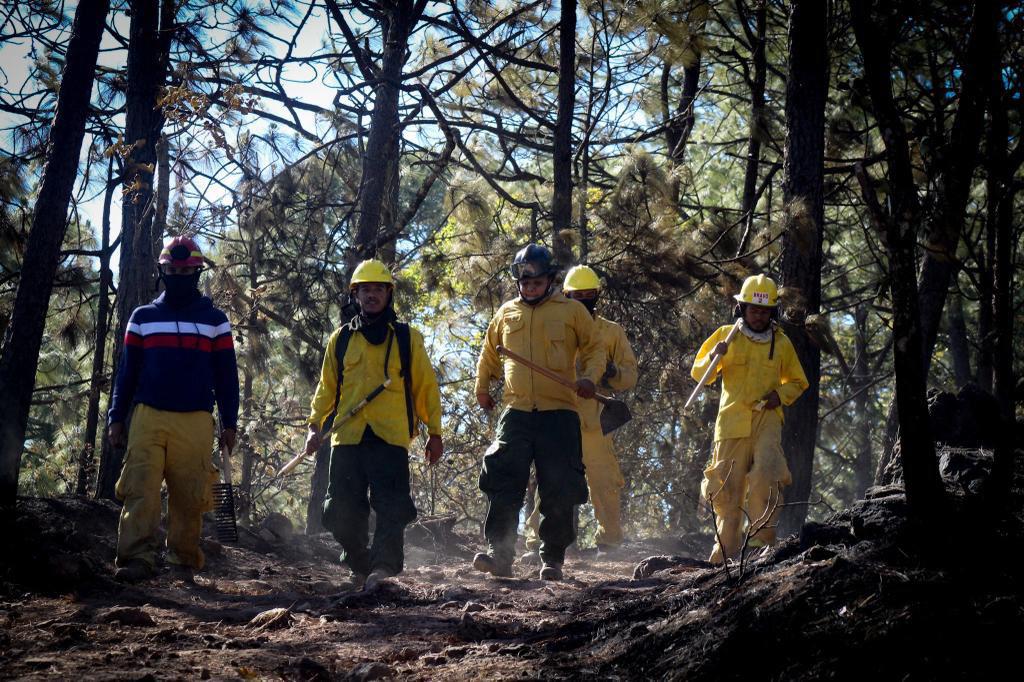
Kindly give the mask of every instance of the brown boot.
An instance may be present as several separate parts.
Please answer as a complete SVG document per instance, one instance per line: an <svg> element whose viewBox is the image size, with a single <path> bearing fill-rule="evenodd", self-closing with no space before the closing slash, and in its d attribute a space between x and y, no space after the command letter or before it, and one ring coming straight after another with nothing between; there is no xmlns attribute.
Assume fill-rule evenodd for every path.
<svg viewBox="0 0 1024 682"><path fill-rule="evenodd" d="M545 563L540 570L539 575L540 579L550 581L561 581L563 578L562 565L555 563Z"/></svg>
<svg viewBox="0 0 1024 682"><path fill-rule="evenodd" d="M140 582L151 577L155 574L155 570L146 562L140 559L133 559L128 561L122 566L116 569L114 575L114 579L119 582L130 583Z"/></svg>
<svg viewBox="0 0 1024 682"><path fill-rule="evenodd" d="M511 562L506 563L500 562L487 553L477 553L473 561L473 566L476 570L494 575L496 577L513 577Z"/></svg>

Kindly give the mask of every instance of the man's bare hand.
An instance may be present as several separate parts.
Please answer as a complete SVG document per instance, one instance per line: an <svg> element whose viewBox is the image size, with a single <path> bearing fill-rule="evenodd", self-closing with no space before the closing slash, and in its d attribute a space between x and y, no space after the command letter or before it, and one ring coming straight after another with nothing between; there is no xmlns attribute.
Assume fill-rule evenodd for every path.
<svg viewBox="0 0 1024 682"><path fill-rule="evenodd" d="M306 455L310 455L314 453L319 449L321 442L321 437L319 431L310 425L305 445L305 449L304 451Z"/></svg>
<svg viewBox="0 0 1024 682"><path fill-rule="evenodd" d="M123 422L112 422L108 428L108 438L112 447L117 448L125 448L127 441Z"/></svg>
<svg viewBox="0 0 1024 682"><path fill-rule="evenodd" d="M424 456L428 464L432 466L440 460L443 454L443 442L440 435L431 435L426 444Z"/></svg>
<svg viewBox="0 0 1024 682"><path fill-rule="evenodd" d="M229 451L233 451L235 447L237 438L236 429L232 428L226 428L221 431L219 442L221 447L227 447Z"/></svg>
<svg viewBox="0 0 1024 682"><path fill-rule="evenodd" d="M715 345L714 353L720 356L724 356L727 352L729 345L723 341Z"/></svg>
<svg viewBox="0 0 1024 682"><path fill-rule="evenodd" d="M478 404L481 408L487 411L493 410L495 406L495 402L491 395L487 393L482 393L477 395Z"/></svg>
<svg viewBox="0 0 1024 682"><path fill-rule="evenodd" d="M764 396L765 404L763 410L772 410L779 407L781 404L781 400L777 392L774 390Z"/></svg>

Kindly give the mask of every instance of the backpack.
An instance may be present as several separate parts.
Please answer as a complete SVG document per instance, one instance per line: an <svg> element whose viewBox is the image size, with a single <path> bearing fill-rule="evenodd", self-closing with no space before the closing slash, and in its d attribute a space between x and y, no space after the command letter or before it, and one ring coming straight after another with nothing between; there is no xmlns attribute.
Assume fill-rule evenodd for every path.
<svg viewBox="0 0 1024 682"><path fill-rule="evenodd" d="M408 324L397 322L390 323L398 346L401 370L400 372L403 382L406 411L410 439L415 435L415 424L412 401L411 354L411 332ZM354 332L349 324L344 324L336 346L337 382L334 407L331 413L324 422L323 433L329 432L336 416L340 398L340 392L344 375L344 358Z"/></svg>

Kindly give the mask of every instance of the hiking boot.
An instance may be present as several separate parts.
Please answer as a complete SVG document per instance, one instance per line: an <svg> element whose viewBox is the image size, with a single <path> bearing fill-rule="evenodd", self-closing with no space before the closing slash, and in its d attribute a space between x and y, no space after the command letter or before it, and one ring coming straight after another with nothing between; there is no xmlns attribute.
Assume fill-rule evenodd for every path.
<svg viewBox="0 0 1024 682"><path fill-rule="evenodd" d="M487 553L479 553L474 556L473 566L476 570L493 575L496 577L513 577L511 562L506 563L500 562Z"/></svg>
<svg viewBox="0 0 1024 682"><path fill-rule="evenodd" d="M170 578L176 580L181 580L186 583L195 584L194 571L192 567L180 564L172 563L168 563L167 570Z"/></svg>
<svg viewBox="0 0 1024 682"><path fill-rule="evenodd" d="M151 577L155 574L155 570L147 563L140 559L134 559L129 561L123 566L116 568L114 575L114 579L119 582L128 583L133 583L142 581Z"/></svg>
<svg viewBox="0 0 1024 682"><path fill-rule="evenodd" d="M395 577L397 574L393 571L389 569L380 567L373 570L366 578L363 590L369 591L377 587L381 581L390 578Z"/></svg>
<svg viewBox="0 0 1024 682"><path fill-rule="evenodd" d="M339 591L345 592L352 591L357 591L362 589L367 581L367 575L353 572L347 580L342 582L339 586Z"/></svg>
<svg viewBox="0 0 1024 682"><path fill-rule="evenodd" d="M539 572L540 579L550 581L561 581L563 577L562 566L561 564L553 563L545 563Z"/></svg>
<svg viewBox="0 0 1024 682"><path fill-rule="evenodd" d="M539 565L541 562L540 555L538 550L527 550L519 559L519 563L530 566Z"/></svg>

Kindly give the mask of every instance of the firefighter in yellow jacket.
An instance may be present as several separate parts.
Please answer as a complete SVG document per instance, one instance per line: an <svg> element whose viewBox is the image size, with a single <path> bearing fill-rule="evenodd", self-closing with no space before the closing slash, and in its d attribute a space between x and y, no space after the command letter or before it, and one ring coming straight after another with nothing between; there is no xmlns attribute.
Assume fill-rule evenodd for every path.
<svg viewBox="0 0 1024 682"><path fill-rule="evenodd" d="M541 579L561 580L565 549L574 539L573 519L574 507L587 501L587 488L582 457L577 396L590 399L606 364L593 319L584 306L567 298L553 286L556 269L549 249L532 243L517 253L511 268L520 296L503 304L490 321L477 364L476 393L479 406L488 411L496 405L490 393L490 380L503 379L505 408L499 420L495 440L485 454L479 484L490 502L484 527L490 550L474 557L474 568L498 576L511 576L520 513L532 463L536 467L540 502ZM575 383L575 391L497 353L499 344Z"/></svg>
<svg viewBox="0 0 1024 682"><path fill-rule="evenodd" d="M419 331L397 321L393 308L393 279L387 267L378 260L364 260L354 271L350 285L360 313L331 335L324 357L320 380L313 398L308 423L306 454L315 452L325 431L330 432L332 447L329 482L322 522L343 547L343 561L352 570L354 587L399 574L404 567L404 529L417 517L409 485L408 449L421 421L426 424L429 436L424 455L431 466L442 456L440 392ZM371 507L377 516L373 541L369 545L368 520ZM352 410L367 397L369 401L360 409Z"/></svg>
<svg viewBox="0 0 1024 682"><path fill-rule="evenodd" d="M601 405L595 401L581 401L579 408L582 430L582 448L590 499L598 525L596 543L599 552L605 552L620 546L623 540L620 493L624 483L611 436L602 433L600 422ZM600 279L593 269L584 264L569 269L562 288L565 295L582 303L594 316L599 344L604 348L607 362L598 386L604 389L617 392L631 390L637 383L637 361L624 330L621 326L598 315L596 309L601 289ZM523 564L540 560L535 553L540 543L536 536L539 515L535 505L527 523L527 552L522 559Z"/></svg>
<svg viewBox="0 0 1024 682"><path fill-rule="evenodd" d="M773 544L776 538L775 525L783 499L782 488L792 482L782 448L783 406L789 406L808 388L808 382L792 344L775 322L778 291L775 282L763 274L746 278L738 295L735 315L742 320L740 328L729 345L724 342L733 325L723 326L704 342L693 364L691 374L698 382L716 353L722 356L717 370L707 383L713 383L721 374L723 382L714 438L715 444L711 465L705 470L701 490L703 498L710 501L717 518L717 540L709 560L713 563L722 563L740 550L745 521L750 538L748 548Z"/></svg>

